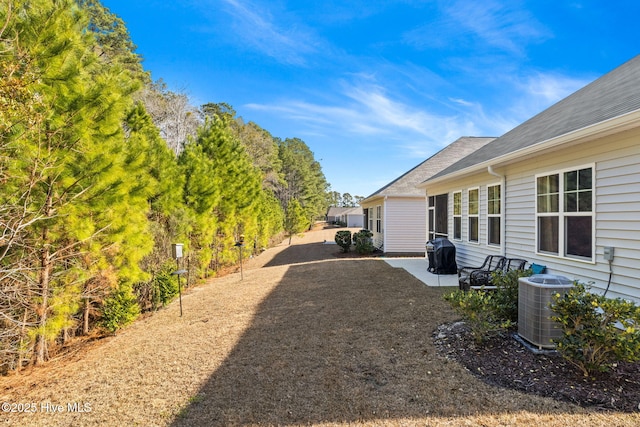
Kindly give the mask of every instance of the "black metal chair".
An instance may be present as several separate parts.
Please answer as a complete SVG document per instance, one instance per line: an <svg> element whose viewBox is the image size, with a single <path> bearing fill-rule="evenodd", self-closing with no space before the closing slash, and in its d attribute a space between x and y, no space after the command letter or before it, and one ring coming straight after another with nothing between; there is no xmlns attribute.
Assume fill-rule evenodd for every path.
<svg viewBox="0 0 640 427"><path fill-rule="evenodd" d="M492 271L488 271L480 270L472 272L469 279L470 289L479 290L477 289L492 290L497 288L492 284L493 274L500 271L505 272L516 270L524 270L527 263L527 260L515 258L506 258L502 264Z"/></svg>
<svg viewBox="0 0 640 427"><path fill-rule="evenodd" d="M513 258L508 258L506 263L504 267L504 271L519 270L525 270L525 267L528 261L523 259Z"/></svg>
<svg viewBox="0 0 640 427"><path fill-rule="evenodd" d="M485 281L491 277L491 272L503 269L507 259L506 257L498 255L488 255L481 266L477 267L463 267L458 270L459 289L467 291L472 286L482 286L482 282Z"/></svg>

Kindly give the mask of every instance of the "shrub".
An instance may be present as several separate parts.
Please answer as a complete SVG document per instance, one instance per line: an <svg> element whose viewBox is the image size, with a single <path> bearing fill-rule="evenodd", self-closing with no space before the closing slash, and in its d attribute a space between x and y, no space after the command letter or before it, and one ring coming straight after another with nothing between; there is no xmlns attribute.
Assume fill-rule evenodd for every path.
<svg viewBox="0 0 640 427"><path fill-rule="evenodd" d="M448 294L444 295L444 299L449 302L453 309L462 316L470 328L472 336L477 343L481 343L494 334L502 331L512 326L512 321L500 318L496 314L494 296L491 292L483 292L458 290Z"/></svg>
<svg viewBox="0 0 640 427"><path fill-rule="evenodd" d="M161 270L152 280L152 285L156 296L155 300L165 306L175 298L178 294L178 280L176 275L172 274L175 269L175 263L171 261L164 264Z"/></svg>
<svg viewBox="0 0 640 427"><path fill-rule="evenodd" d="M353 242L355 246L355 250L360 254L371 254L374 250L373 242L372 238L373 234L370 230L363 229L363 230L353 234Z"/></svg>
<svg viewBox="0 0 640 427"><path fill-rule="evenodd" d="M498 271L492 273L492 284L496 286L491 302L492 308L497 318L503 320L508 320L514 323L518 322L518 293L519 285L518 278L532 275L532 269L526 270L511 270L506 272Z"/></svg>
<svg viewBox="0 0 640 427"><path fill-rule="evenodd" d="M351 232L347 230L341 230L336 232L335 238L335 242L341 247L344 253L349 252L351 244L352 238Z"/></svg>
<svg viewBox="0 0 640 427"><path fill-rule="evenodd" d="M589 292L584 284L577 283L565 295L555 294L551 308L556 314L550 318L562 325L563 333L562 337L554 341L561 355L581 370L586 377L597 372L607 372L618 361L634 362L640 360L640 308L631 302L620 299L611 299Z"/></svg>
<svg viewBox="0 0 640 427"><path fill-rule="evenodd" d="M492 283L497 288L492 291L466 291L459 290L444 296L456 312L461 315L467 323L476 342L480 343L491 336L515 325L518 319L518 278L532 275L531 269L527 270L512 270L505 272L499 271L492 273Z"/></svg>
<svg viewBox="0 0 640 427"><path fill-rule="evenodd" d="M140 309L135 296L132 291L131 287L122 284L119 288L114 291L112 295L105 300L102 309L102 314L101 325L109 332L114 333L119 329L131 323L137 318L140 313Z"/></svg>
<svg viewBox="0 0 640 427"><path fill-rule="evenodd" d="M172 274L176 268L175 261L170 260L164 263L158 272L154 274L150 281L136 283L134 290L141 311L158 310L160 307L165 306L174 299L178 294L178 287L177 276Z"/></svg>

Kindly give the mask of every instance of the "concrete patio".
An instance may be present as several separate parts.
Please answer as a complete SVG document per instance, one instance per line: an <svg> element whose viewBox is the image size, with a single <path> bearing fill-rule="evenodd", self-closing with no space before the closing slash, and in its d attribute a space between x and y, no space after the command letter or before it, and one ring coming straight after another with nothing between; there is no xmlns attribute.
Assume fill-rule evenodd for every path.
<svg viewBox="0 0 640 427"><path fill-rule="evenodd" d="M458 279L456 274L444 275L437 275L427 271L428 265L428 260L425 258L412 257L400 258L391 257L382 259L395 268L402 268L420 280L428 286L438 287L442 286L443 287L449 286L458 288Z"/></svg>

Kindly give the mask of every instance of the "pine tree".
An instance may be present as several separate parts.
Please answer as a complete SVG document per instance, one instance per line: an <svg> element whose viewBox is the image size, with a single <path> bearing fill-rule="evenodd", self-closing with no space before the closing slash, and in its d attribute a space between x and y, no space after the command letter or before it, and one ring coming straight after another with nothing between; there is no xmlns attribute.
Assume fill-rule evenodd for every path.
<svg viewBox="0 0 640 427"><path fill-rule="evenodd" d="M141 57L135 52L137 48L131 39L128 31L123 20L113 13L98 0L76 0L77 3L83 10L89 18L87 29L92 32L95 38L94 50L101 60L110 64L117 64L122 67L124 71L130 73L130 79L139 80L145 83L150 83L150 75L143 70Z"/></svg>
<svg viewBox="0 0 640 427"><path fill-rule="evenodd" d="M140 259L150 250L151 241L147 228L147 194L126 178L136 167L127 162L122 126L126 110L131 103L131 94L138 88L118 66L99 61L95 53L95 40L86 30L88 20L72 0L34 0L29 2L11 1L12 13L5 31L5 60L28 59L32 76L27 82L27 92L39 95L30 119L29 131L15 132L20 126L12 126L6 166L7 176L1 191L1 203L21 207L27 226L21 230L21 245L6 253L13 262L18 261L28 268L21 279L26 283L21 299L28 302L21 314L23 323L36 325L24 328L21 345L33 349L33 361L38 364L48 358L48 344L76 323L74 319L87 284L98 280L107 281L108 292L145 277L138 266ZM9 9L3 9L4 17L8 16Z"/></svg>
<svg viewBox="0 0 640 427"><path fill-rule="evenodd" d="M282 172L284 183L277 190L278 197L284 207L288 206L292 199L297 199L304 211L310 225L315 218L325 215L329 203L328 184L322 172L320 164L314 159L314 155L303 141L297 138L280 141L279 146L279 157L282 163Z"/></svg>
<svg viewBox="0 0 640 427"><path fill-rule="evenodd" d="M187 144L180 160L184 168L187 179L184 192L187 205L191 207L195 218L195 227L192 243L200 254L199 261L203 269L213 261L215 267L236 261L237 253L233 248L240 235L245 235L248 240L254 240L258 233L257 218L261 188L260 174L252 164L241 144L231 135L228 118L214 116L200 129L196 139Z"/></svg>
<svg viewBox="0 0 640 427"><path fill-rule="evenodd" d="M297 199L292 199L289 203L286 211L285 228L286 233L289 238L289 244L291 244L292 236L302 232L310 226L309 221L304 210Z"/></svg>

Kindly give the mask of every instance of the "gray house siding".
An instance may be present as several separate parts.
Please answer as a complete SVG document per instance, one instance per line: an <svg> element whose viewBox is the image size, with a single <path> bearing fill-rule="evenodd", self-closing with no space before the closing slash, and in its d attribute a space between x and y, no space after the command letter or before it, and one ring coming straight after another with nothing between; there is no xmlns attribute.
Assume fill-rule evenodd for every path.
<svg viewBox="0 0 640 427"><path fill-rule="evenodd" d="M459 161L419 185L430 196L467 188L471 183L478 183L482 191L491 170L505 177L503 222L504 232L503 249L507 256L526 258L530 261L547 265L549 272L559 274L588 283L592 282L594 288L604 292L611 273L611 282L608 295L640 300L640 139L640 56L637 56ZM576 183L563 190L565 172L576 172L587 168L592 172L583 177L592 185L580 189ZM458 243L461 261L475 261L485 249L482 245L472 245L463 240ZM547 177L557 174L558 184L542 181L540 202L549 207L555 200L556 208L536 211L537 177ZM615 251L611 267L603 255L605 247L613 247ZM546 252L538 251L538 236L544 241ZM592 200L589 210L585 204L577 209L578 201ZM571 251L563 247L564 241L572 243ZM480 217L480 229L486 226L486 219ZM588 229L587 217L591 218L592 229ZM569 182L578 183L577 173ZM544 230L538 231L538 224L544 223ZM561 209L569 207L566 216Z"/></svg>
<svg viewBox="0 0 640 427"><path fill-rule="evenodd" d="M371 224L365 224L373 233L374 246L388 254L403 254L415 256L424 256L427 237L427 228L426 203L424 190L418 189L416 185L460 159L495 139L490 137L461 137L431 157L377 191L362 201L361 206L365 209L373 209L374 216L377 206L382 206L383 216L379 233L375 221Z"/></svg>
<svg viewBox="0 0 640 427"><path fill-rule="evenodd" d="M428 190L430 195L448 193L448 203L449 207L448 224L449 235L448 239L456 246L456 259L459 267L466 266L476 266L481 265L487 255L491 254L500 255L502 252L501 246L487 244L487 186L499 183L496 177L488 174L478 174L478 175L452 183L452 187L447 191L446 187L440 189ZM468 193L470 189L478 188L479 196L478 237L478 242L469 242L469 202ZM454 228L453 201L455 192L461 192L462 197L461 234L461 239L454 238L453 233Z"/></svg>
<svg viewBox="0 0 640 427"><path fill-rule="evenodd" d="M487 254L504 252L507 256L521 258L547 266L549 273L558 274L590 284L597 290L604 293L609 277L609 263L603 259L604 246L615 247L612 279L607 295L613 297L622 297L640 301L640 168L640 127L632 132L627 131L618 135L610 135L561 150L540 153L494 170L506 176L506 187L503 191L506 203L503 223L506 228L504 245L501 249L486 244L487 217L486 212L486 199L487 185L494 183L496 178L484 170L455 179L438 182L426 187L428 194L449 193L451 201L453 192L462 190L463 212L462 239L453 241L457 249L457 259L459 266L480 264ZM580 260L536 252L536 175L583 167L587 165L593 166L595 258L591 260ZM480 190L479 244L468 242L466 226L468 215L467 189L477 186ZM453 202L450 202L449 233L453 231Z"/></svg>

